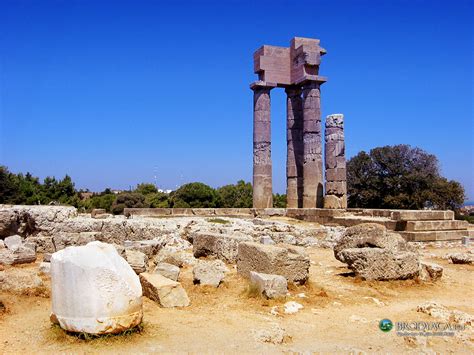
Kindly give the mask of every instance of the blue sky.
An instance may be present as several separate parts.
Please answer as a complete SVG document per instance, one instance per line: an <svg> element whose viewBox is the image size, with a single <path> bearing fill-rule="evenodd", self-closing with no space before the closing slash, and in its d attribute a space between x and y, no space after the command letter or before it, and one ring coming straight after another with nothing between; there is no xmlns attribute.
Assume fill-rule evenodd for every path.
<svg viewBox="0 0 474 355"><path fill-rule="evenodd" d="M254 79L252 53L263 44L287 46L293 36L319 38L328 53L324 58L319 72L330 80L322 87L322 116L332 113L345 113L347 157L378 146L404 143L420 147L438 156L443 174L464 184L470 200L474 200L473 91L473 1L439 1L435 0L377 1L114 1L92 0L49 1L1 0L0 8L0 162L15 172L31 172L39 177L71 175L78 187L99 191L106 187L127 188L143 181L153 182L156 173L159 187L172 188L185 182L201 181L216 187L242 179L252 181L252 93L248 86ZM272 90L272 122L274 191L285 192L285 98L283 90Z"/></svg>

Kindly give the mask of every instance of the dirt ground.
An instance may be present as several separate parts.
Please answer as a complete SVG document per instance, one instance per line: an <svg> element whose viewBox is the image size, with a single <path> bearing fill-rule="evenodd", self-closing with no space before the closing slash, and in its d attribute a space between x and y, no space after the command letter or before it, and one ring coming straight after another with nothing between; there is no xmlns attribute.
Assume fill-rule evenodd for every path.
<svg viewBox="0 0 474 355"><path fill-rule="evenodd" d="M310 284L289 289L291 294L286 300L270 301L253 296L248 291L247 282L232 270L218 290L193 284L190 268L183 270L181 280L191 300L191 306L181 309L166 309L145 298L143 332L126 335L85 340L64 333L60 328L50 326L50 298L0 293L0 299L6 306L6 312L0 313L0 353L115 353L190 352L227 352L236 353L305 352L312 351L352 353L366 352L419 353L473 353L474 334L468 329L465 337L422 337L418 340L397 336L395 329L387 333L380 331L377 325L381 319L387 318L393 321L437 321L433 317L416 311L417 306L426 301L435 301L450 308L474 314L474 265L454 265L433 255L440 256L457 250L428 248L426 252L432 253L432 261L444 266L444 278L436 283L423 283L415 281L377 282L362 281L348 275L348 269L334 258L331 249L308 248L311 257ZM255 333L260 330L270 328L274 323L285 329L286 336L282 344L264 343L256 339ZM282 305L290 299L302 304L304 308L295 314L284 314ZM38 264L23 267L36 272ZM277 315L271 314L272 309L278 311ZM307 298L298 297L303 292Z"/></svg>

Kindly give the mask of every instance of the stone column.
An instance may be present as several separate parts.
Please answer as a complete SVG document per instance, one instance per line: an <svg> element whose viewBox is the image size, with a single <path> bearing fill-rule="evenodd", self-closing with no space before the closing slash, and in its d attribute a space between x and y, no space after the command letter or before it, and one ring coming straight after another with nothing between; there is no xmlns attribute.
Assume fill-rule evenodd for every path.
<svg viewBox="0 0 474 355"><path fill-rule="evenodd" d="M285 91L287 95L287 167L286 171L287 175L287 208L298 208L303 206L303 146L303 114L302 99L301 95L302 91L300 87L288 87Z"/></svg>
<svg viewBox="0 0 474 355"><path fill-rule="evenodd" d="M254 92L254 114L253 137L253 208L269 208L273 207L272 185L271 137L270 100L270 91L272 87L257 85L250 86Z"/></svg>
<svg viewBox="0 0 474 355"><path fill-rule="evenodd" d="M326 195L324 199L324 208L347 208L347 194L346 171L345 149L344 132L344 116L341 114L334 114L326 117L325 132L325 157L326 179Z"/></svg>
<svg viewBox="0 0 474 355"><path fill-rule="evenodd" d="M324 203L322 153L322 139L320 101L320 82L316 81L307 81L303 87L303 134L304 148L303 181L303 208L322 208Z"/></svg>

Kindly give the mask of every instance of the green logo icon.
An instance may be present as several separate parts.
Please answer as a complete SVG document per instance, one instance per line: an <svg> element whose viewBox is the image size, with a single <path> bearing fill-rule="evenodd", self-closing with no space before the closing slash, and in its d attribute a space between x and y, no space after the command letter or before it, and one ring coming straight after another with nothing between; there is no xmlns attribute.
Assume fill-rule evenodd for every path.
<svg viewBox="0 0 474 355"><path fill-rule="evenodd" d="M387 319L384 319L379 322L379 328L384 332L389 332L393 327L393 322L391 320Z"/></svg>

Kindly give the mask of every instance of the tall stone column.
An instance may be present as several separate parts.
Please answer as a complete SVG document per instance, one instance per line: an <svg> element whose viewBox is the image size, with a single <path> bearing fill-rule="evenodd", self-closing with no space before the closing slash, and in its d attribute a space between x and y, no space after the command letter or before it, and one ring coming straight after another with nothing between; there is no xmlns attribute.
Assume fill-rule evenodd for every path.
<svg viewBox="0 0 474 355"><path fill-rule="evenodd" d="M322 208L324 203L323 180L322 149L322 134L321 123L320 100L320 81L306 81L303 86L303 137L304 147L303 180L303 208Z"/></svg>
<svg viewBox="0 0 474 355"><path fill-rule="evenodd" d="M302 91L300 87L288 87L285 91L287 95L287 167L286 171L287 175L287 208L298 208L303 206L303 155L304 151L303 140L303 112L302 99L301 95Z"/></svg>
<svg viewBox="0 0 474 355"><path fill-rule="evenodd" d="M345 150L344 131L344 116L341 114L334 114L326 117L325 130L325 157L326 179L326 195L324 199L324 208L347 208L347 193L346 170Z"/></svg>
<svg viewBox="0 0 474 355"><path fill-rule="evenodd" d="M254 92L254 111L253 134L253 208L273 208L272 181L271 140L270 98L270 91L272 87L254 84L251 87Z"/></svg>

